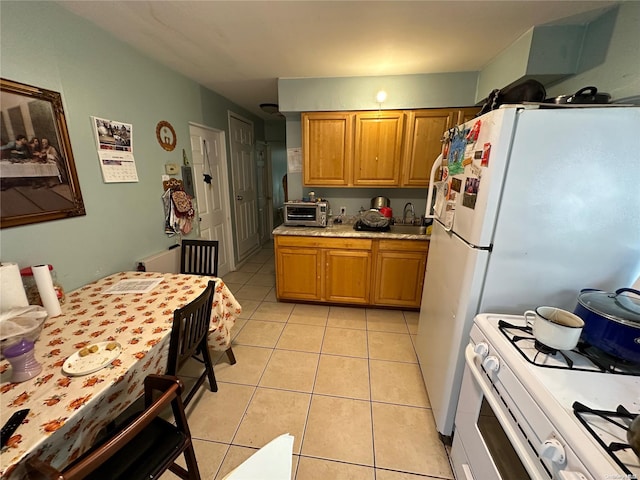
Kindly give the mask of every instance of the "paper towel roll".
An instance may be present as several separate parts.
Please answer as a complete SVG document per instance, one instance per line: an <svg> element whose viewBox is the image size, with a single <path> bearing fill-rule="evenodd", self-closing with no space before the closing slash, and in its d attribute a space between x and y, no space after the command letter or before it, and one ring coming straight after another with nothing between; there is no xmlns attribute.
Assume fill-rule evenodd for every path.
<svg viewBox="0 0 640 480"><path fill-rule="evenodd" d="M33 266L32 269L33 275L44 307L51 318L61 314L61 308L53 283L50 271L47 265L41 265L37 266Z"/></svg>
<svg viewBox="0 0 640 480"><path fill-rule="evenodd" d="M21 277L19 266L15 263L2 263L0 266L0 312L4 312L11 309L16 308L25 307L29 305Z"/></svg>

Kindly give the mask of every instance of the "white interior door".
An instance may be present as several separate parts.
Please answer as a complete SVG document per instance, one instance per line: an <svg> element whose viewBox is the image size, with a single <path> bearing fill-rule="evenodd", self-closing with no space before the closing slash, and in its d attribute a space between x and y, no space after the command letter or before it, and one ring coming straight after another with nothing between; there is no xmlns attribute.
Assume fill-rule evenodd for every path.
<svg viewBox="0 0 640 480"><path fill-rule="evenodd" d="M269 144L262 142L257 142L256 147L257 162L256 160L257 174L258 202L259 240L261 245L270 239L273 228L273 213L270 158L270 153Z"/></svg>
<svg viewBox="0 0 640 480"><path fill-rule="evenodd" d="M245 259L259 247L259 237L257 215L258 211L255 168L253 157L253 124L250 122L230 113L229 118L231 166L233 182L234 218L236 249L236 255L239 262Z"/></svg>
<svg viewBox="0 0 640 480"><path fill-rule="evenodd" d="M234 268L233 255L233 246L231 232L231 220L225 142L225 132L190 124L190 135L192 154L194 191L197 202L200 238L219 241L219 252L218 275L223 276ZM205 173L211 177L210 183L205 182Z"/></svg>

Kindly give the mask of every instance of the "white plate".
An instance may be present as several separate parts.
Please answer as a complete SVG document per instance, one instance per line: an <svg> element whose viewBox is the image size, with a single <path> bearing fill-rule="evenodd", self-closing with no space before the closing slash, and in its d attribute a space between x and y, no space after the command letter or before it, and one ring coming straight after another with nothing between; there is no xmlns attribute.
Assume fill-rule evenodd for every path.
<svg viewBox="0 0 640 480"><path fill-rule="evenodd" d="M99 350L94 353L90 353L83 357L79 355L80 350L71 355L64 363L62 369L64 373L74 376L80 376L89 374L97 371L103 368L119 356L122 351L121 345L116 342L98 342L100 343L90 344L85 349L97 344ZM117 347L112 350L107 350L106 346L111 343L115 343Z"/></svg>

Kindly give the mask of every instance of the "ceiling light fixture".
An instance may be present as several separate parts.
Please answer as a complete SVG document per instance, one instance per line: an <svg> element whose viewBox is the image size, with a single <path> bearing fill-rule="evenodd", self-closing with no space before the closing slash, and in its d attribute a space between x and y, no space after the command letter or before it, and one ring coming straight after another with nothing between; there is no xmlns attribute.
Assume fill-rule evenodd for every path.
<svg viewBox="0 0 640 480"><path fill-rule="evenodd" d="M381 104L386 101L387 95L386 91L382 90L380 90L376 95L376 99L377 103Z"/></svg>
<svg viewBox="0 0 640 480"><path fill-rule="evenodd" d="M279 113L279 108L278 104L270 103L263 103L259 105L260 109L266 113L273 115Z"/></svg>

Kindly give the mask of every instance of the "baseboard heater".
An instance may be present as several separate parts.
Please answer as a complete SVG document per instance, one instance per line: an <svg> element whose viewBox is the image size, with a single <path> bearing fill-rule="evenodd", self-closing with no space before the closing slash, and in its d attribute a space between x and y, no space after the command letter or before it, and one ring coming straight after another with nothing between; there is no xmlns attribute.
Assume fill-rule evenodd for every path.
<svg viewBox="0 0 640 480"><path fill-rule="evenodd" d="M137 269L143 271L169 273L178 273L180 268L180 245L175 245L167 249L147 257L137 262Z"/></svg>

